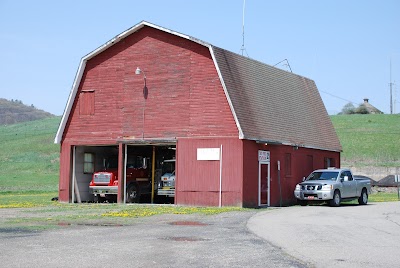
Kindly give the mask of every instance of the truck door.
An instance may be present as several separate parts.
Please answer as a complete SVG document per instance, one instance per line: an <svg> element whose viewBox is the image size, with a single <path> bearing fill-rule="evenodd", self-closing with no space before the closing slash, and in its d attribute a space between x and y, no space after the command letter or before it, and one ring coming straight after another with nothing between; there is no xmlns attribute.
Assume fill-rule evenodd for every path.
<svg viewBox="0 0 400 268"><path fill-rule="evenodd" d="M342 182L341 182L343 187L342 188L341 194L342 198L347 198L356 196L356 182L353 177L351 173L348 171L343 171L341 174L340 178Z"/></svg>
<svg viewBox="0 0 400 268"><path fill-rule="evenodd" d="M350 197L349 196L348 190L349 186L349 183L345 177L346 177L346 173L343 171L340 176L340 180L342 185L341 193L341 197L344 198Z"/></svg>
<svg viewBox="0 0 400 268"><path fill-rule="evenodd" d="M345 171L345 172L348 177L348 197L354 197L358 195L357 192L357 182L353 177L350 171Z"/></svg>

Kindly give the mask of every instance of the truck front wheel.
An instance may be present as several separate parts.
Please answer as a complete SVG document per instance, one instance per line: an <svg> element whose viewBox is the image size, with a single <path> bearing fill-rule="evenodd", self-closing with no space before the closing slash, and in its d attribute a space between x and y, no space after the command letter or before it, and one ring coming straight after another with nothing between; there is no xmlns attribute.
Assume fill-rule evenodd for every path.
<svg viewBox="0 0 400 268"><path fill-rule="evenodd" d="M361 193L361 195L358 199L358 203L361 205L366 205L368 201L368 194L366 189L364 188Z"/></svg>
<svg viewBox="0 0 400 268"><path fill-rule="evenodd" d="M341 196L339 191L337 190L334 192L333 199L329 201L329 205L333 207L337 207L340 206L341 200Z"/></svg>
<svg viewBox="0 0 400 268"><path fill-rule="evenodd" d="M101 195L95 195L94 198L94 202L97 203L104 203L106 200L106 198L104 197L99 196Z"/></svg>
<svg viewBox="0 0 400 268"><path fill-rule="evenodd" d="M305 200L298 200L298 202L300 205L301 206L307 206L308 202Z"/></svg>
<svg viewBox="0 0 400 268"><path fill-rule="evenodd" d="M139 192L137 185L133 184L132 184L128 186L126 194L126 202L129 203L135 203L139 202L140 193Z"/></svg>

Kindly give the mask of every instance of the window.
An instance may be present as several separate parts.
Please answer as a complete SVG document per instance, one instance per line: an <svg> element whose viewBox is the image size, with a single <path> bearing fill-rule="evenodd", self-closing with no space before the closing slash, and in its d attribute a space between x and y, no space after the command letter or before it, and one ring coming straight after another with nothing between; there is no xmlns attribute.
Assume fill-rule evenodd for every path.
<svg viewBox="0 0 400 268"><path fill-rule="evenodd" d="M94 90L82 90L81 94L80 92L79 103L79 111L80 115L94 115L94 107L95 99Z"/></svg>
<svg viewBox="0 0 400 268"><path fill-rule="evenodd" d="M334 167L335 167L335 159L333 158L325 158L324 161L325 159L324 164L325 168Z"/></svg>
<svg viewBox="0 0 400 268"><path fill-rule="evenodd" d="M84 163L83 172L86 173L94 173L94 154L92 153L84 153Z"/></svg>
<svg viewBox="0 0 400 268"><path fill-rule="evenodd" d="M319 172L314 172L309 175L306 180L308 181L319 180L329 180L333 181L336 180L339 173L336 171L323 171L321 172L317 171Z"/></svg>
<svg viewBox="0 0 400 268"><path fill-rule="evenodd" d="M307 155L307 175L311 173L314 169L314 165L313 164L314 160L313 159L313 155Z"/></svg>
<svg viewBox="0 0 400 268"><path fill-rule="evenodd" d="M353 181L353 179L352 175L350 171L343 171L341 174L340 178L343 179L344 179L345 175L346 176L348 177L348 181Z"/></svg>
<svg viewBox="0 0 400 268"><path fill-rule="evenodd" d="M290 153L286 153L285 156L285 176L291 176L291 155Z"/></svg>

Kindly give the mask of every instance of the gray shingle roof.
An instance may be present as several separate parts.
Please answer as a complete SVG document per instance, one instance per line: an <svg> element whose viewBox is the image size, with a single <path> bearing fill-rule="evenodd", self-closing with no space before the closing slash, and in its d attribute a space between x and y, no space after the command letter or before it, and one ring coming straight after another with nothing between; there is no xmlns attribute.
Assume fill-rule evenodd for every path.
<svg viewBox="0 0 400 268"><path fill-rule="evenodd" d="M240 128L244 139L255 140L263 142L288 144L333 151L341 151L341 146L337 136L315 84L312 80L265 64L220 48L213 46L214 56L219 69Z"/></svg>

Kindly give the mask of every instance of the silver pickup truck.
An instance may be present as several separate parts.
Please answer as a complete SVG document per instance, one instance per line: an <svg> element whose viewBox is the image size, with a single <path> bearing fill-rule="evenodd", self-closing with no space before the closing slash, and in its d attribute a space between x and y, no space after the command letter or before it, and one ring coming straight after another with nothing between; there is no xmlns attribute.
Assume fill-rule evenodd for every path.
<svg viewBox="0 0 400 268"><path fill-rule="evenodd" d="M368 196L371 190L371 182L367 179L354 178L350 170L348 169L336 169L331 168L327 169L314 170L307 178L303 179L303 182L296 185L294 192L294 196L298 199L299 203L304 206L310 202L323 201L328 202L330 206L340 206L341 200L349 200L358 199L358 203L362 205L366 205L368 201Z"/></svg>

